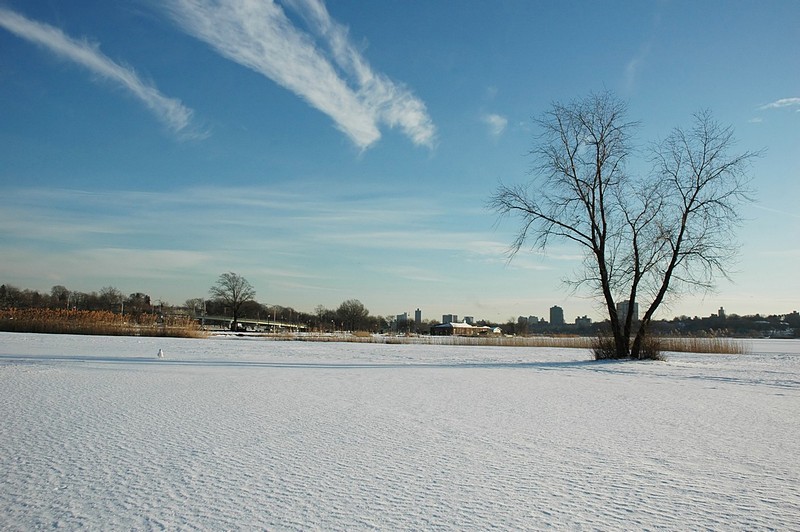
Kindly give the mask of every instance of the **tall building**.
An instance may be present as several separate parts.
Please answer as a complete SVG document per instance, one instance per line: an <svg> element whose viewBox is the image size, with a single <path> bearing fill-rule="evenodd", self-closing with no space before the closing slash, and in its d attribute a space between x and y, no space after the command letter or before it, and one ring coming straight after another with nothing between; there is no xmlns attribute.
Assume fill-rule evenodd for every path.
<svg viewBox="0 0 800 532"><path fill-rule="evenodd" d="M452 323L457 323L458 319L457 315L451 314L446 314L442 316L442 322L443 324Z"/></svg>
<svg viewBox="0 0 800 532"><path fill-rule="evenodd" d="M471 324L469 325L474 325L474 321L475 321L473 316L465 316L463 319L464 323Z"/></svg>
<svg viewBox="0 0 800 532"><path fill-rule="evenodd" d="M559 306L554 306L550 308L550 325L565 325L563 309Z"/></svg>
<svg viewBox="0 0 800 532"><path fill-rule="evenodd" d="M622 320L626 319L630 303L629 299L618 303L617 304L617 313L618 317ZM633 308L632 319L634 322L639 320L639 310L638 303L633 303Z"/></svg>
<svg viewBox="0 0 800 532"><path fill-rule="evenodd" d="M419 308L415 310L415 322L416 328L418 332L421 327L422 319L422 312Z"/></svg>

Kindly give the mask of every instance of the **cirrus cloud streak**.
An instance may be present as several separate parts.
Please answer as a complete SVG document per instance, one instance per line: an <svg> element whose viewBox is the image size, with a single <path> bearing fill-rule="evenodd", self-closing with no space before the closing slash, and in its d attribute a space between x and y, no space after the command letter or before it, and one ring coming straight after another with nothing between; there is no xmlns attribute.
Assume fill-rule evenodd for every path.
<svg viewBox="0 0 800 532"><path fill-rule="evenodd" d="M273 1L251 0L235 0L223 3L206 0L173 0L164 8L185 32L208 44L221 55L268 78L299 96L312 106L330 117L338 129L344 133L361 149L367 149L381 138L380 124L398 128L416 144L431 147L435 141L435 128L423 102L404 86L373 70L349 39L347 29L332 19L323 3L317 0L287 0L283 3L303 20L308 28L307 32L294 24L282 6Z"/></svg>
<svg viewBox="0 0 800 532"><path fill-rule="evenodd" d="M60 57L82 66L101 78L117 84L139 100L160 120L175 133L196 137L205 135L189 133L193 111L185 106L177 99L165 96L154 86L142 80L132 68L119 64L100 52L98 45L84 40L73 39L56 27L29 19L13 11L0 7L0 26L19 37L42 47Z"/></svg>

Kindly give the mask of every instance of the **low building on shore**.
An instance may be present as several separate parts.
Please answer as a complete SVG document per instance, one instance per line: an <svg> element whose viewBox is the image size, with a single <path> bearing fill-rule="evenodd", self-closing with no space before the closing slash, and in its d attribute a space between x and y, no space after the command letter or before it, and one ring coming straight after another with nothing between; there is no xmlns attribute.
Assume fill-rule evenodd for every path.
<svg viewBox="0 0 800 532"><path fill-rule="evenodd" d="M493 328L486 326L477 326L464 322L448 322L431 327L430 334L437 336L487 336L497 334L497 332Z"/></svg>

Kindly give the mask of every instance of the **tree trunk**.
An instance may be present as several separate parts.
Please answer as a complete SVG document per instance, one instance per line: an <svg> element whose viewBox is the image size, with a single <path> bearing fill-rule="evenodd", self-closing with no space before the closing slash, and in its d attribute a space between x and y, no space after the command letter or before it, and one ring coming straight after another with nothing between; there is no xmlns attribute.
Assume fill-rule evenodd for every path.
<svg viewBox="0 0 800 532"><path fill-rule="evenodd" d="M631 357L641 360L642 359L641 352L642 344L646 334L645 328L645 324L642 323L639 328L635 337L633 343L631 350Z"/></svg>
<svg viewBox="0 0 800 532"><path fill-rule="evenodd" d="M628 339L623 333L618 331L615 335L615 341L617 358L627 358L629 355L629 344Z"/></svg>

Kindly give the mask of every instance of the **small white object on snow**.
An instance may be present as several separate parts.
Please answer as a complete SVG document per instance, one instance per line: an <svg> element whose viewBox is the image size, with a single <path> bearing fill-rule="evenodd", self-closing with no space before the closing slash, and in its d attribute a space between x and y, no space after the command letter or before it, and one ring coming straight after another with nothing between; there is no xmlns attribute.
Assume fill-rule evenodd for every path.
<svg viewBox="0 0 800 532"><path fill-rule="evenodd" d="M164 354L162 349L159 349L158 354L157 353L158 358L164 358Z"/></svg>

